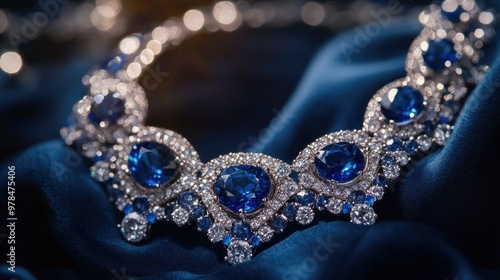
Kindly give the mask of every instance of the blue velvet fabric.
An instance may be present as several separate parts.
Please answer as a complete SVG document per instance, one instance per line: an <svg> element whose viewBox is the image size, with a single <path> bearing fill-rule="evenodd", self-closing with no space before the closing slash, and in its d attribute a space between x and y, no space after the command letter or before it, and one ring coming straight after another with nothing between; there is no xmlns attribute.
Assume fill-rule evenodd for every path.
<svg viewBox="0 0 500 280"><path fill-rule="evenodd" d="M102 187L89 177L89 164L57 138L57 133L71 107L83 92L71 83L88 70L88 63L73 62L65 71L57 71L57 83L42 83L38 89L24 92L13 89L4 82L0 100L2 139L1 190L2 221L6 221L6 166L16 166L16 248L18 279L126 279L132 277L139 279L378 279L500 279L500 184L497 178L500 136L500 61L497 57L499 45L495 42L487 50L485 61L492 66L492 70L470 96L456 124L456 129L447 146L418 162L375 207L379 220L374 226L361 226L333 220L329 215L309 228L293 226L268 245L260 247L254 260L232 267L223 262L225 252L220 244L214 245L193 227L179 228L171 223L161 223L152 228L150 240L139 244L130 244L124 241L116 227L121 218L108 199ZM331 131L361 128L364 109L373 94L384 85L405 75L404 62L408 47L421 29L415 17L394 20L371 39L369 43L347 59L346 45L354 46L358 30L350 30L327 41L313 57L304 73L300 62L296 68L280 69L271 61L261 62L264 68L257 70L270 74L278 70L275 82L284 84L280 90L296 86L294 78L302 76L291 96L268 97L256 94L262 100L284 101L284 106L266 129L261 130L263 118L234 113L224 125L214 122L204 124L204 131L187 133L205 162L222 153L234 152L241 148L264 153L290 162L311 141ZM307 37L301 27L294 27L283 40L291 46L278 61L285 61L302 49L309 50L298 61L306 62L319 40L293 48L293 31ZM249 103L255 111L271 117L273 110L253 99ZM241 82L253 91L265 90L266 83L258 84L250 79ZM54 82L56 71L45 71L42 77ZM3 264L0 278L13 277ZM257 135L257 141L250 141L241 135ZM215 112L207 108L199 117ZM273 37L280 31L263 31ZM2 239L2 260L6 243ZM274 81L267 74L264 81ZM252 78L263 76L249 73ZM221 134L210 133L211 128ZM177 131L183 133L182 124Z"/></svg>

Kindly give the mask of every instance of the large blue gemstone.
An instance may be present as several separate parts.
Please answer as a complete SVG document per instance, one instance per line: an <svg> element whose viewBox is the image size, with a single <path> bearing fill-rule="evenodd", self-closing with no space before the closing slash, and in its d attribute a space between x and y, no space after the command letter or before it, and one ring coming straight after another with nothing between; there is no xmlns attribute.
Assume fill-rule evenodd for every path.
<svg viewBox="0 0 500 280"><path fill-rule="evenodd" d="M99 94L94 97L88 117L91 122L95 124L99 124L104 121L109 122L110 125L114 125L125 113L125 103L118 93L110 93L105 96L101 94Z"/></svg>
<svg viewBox="0 0 500 280"><path fill-rule="evenodd" d="M267 198L271 191L272 184L270 179L266 172L261 168L249 165L238 165L223 169L213 186L214 193L219 199L219 203L237 214L241 210L246 213L249 213L254 211L263 205L263 199Z"/></svg>
<svg viewBox="0 0 500 280"><path fill-rule="evenodd" d="M128 157L128 166L132 176L138 183L147 188L153 188L158 187L170 181L176 177L178 170L178 165L175 159L176 157L175 153L167 147L165 145L154 142L143 142L134 145Z"/></svg>
<svg viewBox="0 0 500 280"><path fill-rule="evenodd" d="M340 183L348 182L356 178L360 172L364 170L365 166L365 159L363 153L356 145L345 142L329 145L320 150L316 156L315 161L316 170L318 175L327 180L333 180Z"/></svg>
<svg viewBox="0 0 500 280"><path fill-rule="evenodd" d="M408 123L415 119L424 109L424 99L422 94L420 91L409 86L405 86L401 87L393 88L383 95L380 104L382 113L386 118L395 122L398 124L403 125Z"/></svg>
<svg viewBox="0 0 500 280"><path fill-rule="evenodd" d="M454 48L454 43L446 39L438 40L432 40L428 41L428 49L423 53L423 57L425 64L435 71L444 71L447 67L447 62L452 64L458 61L459 57L457 52Z"/></svg>

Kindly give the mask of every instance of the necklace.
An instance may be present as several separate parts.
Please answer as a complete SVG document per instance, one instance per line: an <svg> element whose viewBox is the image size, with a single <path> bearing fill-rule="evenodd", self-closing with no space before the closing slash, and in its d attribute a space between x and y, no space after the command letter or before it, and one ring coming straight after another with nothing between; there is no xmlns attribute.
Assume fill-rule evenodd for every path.
<svg viewBox="0 0 500 280"><path fill-rule="evenodd" d="M119 44L120 53L109 62L107 67L84 77L83 82L90 92L74 106L68 125L61 130L62 137L68 145L78 147L81 154L93 160L91 175L105 186L117 208L125 214L119 227L124 238L130 242L139 242L145 239L151 226L163 220L172 221L179 226L195 224L198 231L206 233L212 243L221 242L227 249L227 262L237 264L251 259L255 248L285 230L288 223L294 221L301 225L310 225L318 211L326 211L339 216L348 215L353 223L371 226L377 218L372 206L382 198L389 184L399 178L401 170L413 157L425 155L431 147L445 145L453 130L453 124L466 97L488 70L487 66L478 66L482 47L494 34L492 12L480 10L474 0L446 0L440 6L432 5L418 16L424 28L411 46L406 61L407 76L390 83L378 91L367 105L362 130L334 132L321 137L302 150L291 165L266 155L254 153L233 153L202 163L194 147L177 132L144 125L147 112L147 101L143 90L136 80L164 49L177 45L197 32L232 31L245 24L255 28L272 21L269 5L242 2L237 5L228 1L217 2L214 6L188 10L181 19L170 19L147 34L127 36ZM301 19L311 25L318 25L330 18L324 5L310 2L301 7Z"/></svg>

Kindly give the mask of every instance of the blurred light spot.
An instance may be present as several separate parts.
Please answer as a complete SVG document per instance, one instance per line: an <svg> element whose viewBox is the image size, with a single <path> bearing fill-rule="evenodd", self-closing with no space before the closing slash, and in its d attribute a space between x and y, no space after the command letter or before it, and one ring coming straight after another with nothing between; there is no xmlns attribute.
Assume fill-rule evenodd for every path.
<svg viewBox="0 0 500 280"><path fill-rule="evenodd" d="M481 29L476 29L474 33L474 35L477 36L475 37L480 39L483 38L485 36L485 32Z"/></svg>
<svg viewBox="0 0 500 280"><path fill-rule="evenodd" d="M108 18L103 16L97 9L93 9L92 13L91 14L91 21L94 26L98 29L102 31L107 31L111 29L114 25L116 21L116 17Z"/></svg>
<svg viewBox="0 0 500 280"><path fill-rule="evenodd" d="M325 18L325 12L324 7L320 4L316 2L310 2L305 4L302 8L301 13L302 20L307 24L308 24L312 26L316 26L322 23Z"/></svg>
<svg viewBox="0 0 500 280"><path fill-rule="evenodd" d="M446 12L451 13L455 12L458 8L458 5L456 1L451 0L445 0L442 5L442 9Z"/></svg>
<svg viewBox="0 0 500 280"><path fill-rule="evenodd" d="M111 18L116 17L121 10L121 2L117 0L96 0L96 10L103 16L107 18Z"/></svg>
<svg viewBox="0 0 500 280"><path fill-rule="evenodd" d="M7 28L9 24L7 15L2 11L0 9L0 33L4 32Z"/></svg>
<svg viewBox="0 0 500 280"><path fill-rule="evenodd" d="M234 4L228 1L222 1L220 2L216 3L213 9L213 14L215 19L221 24L225 25L229 25L233 23L237 18L237 13L236 8Z"/></svg>
<svg viewBox="0 0 500 280"><path fill-rule="evenodd" d="M151 63L152 62L154 58L154 54L153 51L148 48L146 48L141 52L140 57L141 62L142 62L146 65Z"/></svg>
<svg viewBox="0 0 500 280"><path fill-rule="evenodd" d="M127 74L131 79L135 79L135 78L139 77L142 71L142 69L139 63L135 62L134 62L130 64L127 69Z"/></svg>
<svg viewBox="0 0 500 280"><path fill-rule="evenodd" d="M202 12L198 10L193 9L186 12L183 17L184 24L186 28L192 31L196 31L200 30L203 26L205 22L205 20L204 16Z"/></svg>
<svg viewBox="0 0 500 280"><path fill-rule="evenodd" d="M494 19L494 17L492 13L488 12L482 12L479 16L479 20L482 24L486 24L487 25L492 23Z"/></svg>
<svg viewBox="0 0 500 280"><path fill-rule="evenodd" d="M157 27L153 30L152 35L153 39L158 41L161 43L166 43L169 38L169 34L167 30L163 27L159 26L161 27Z"/></svg>
<svg viewBox="0 0 500 280"><path fill-rule="evenodd" d="M157 54L161 53L162 47L160 41L156 40L152 40L148 42L146 47L152 51L154 55L159 55Z"/></svg>
<svg viewBox="0 0 500 280"><path fill-rule="evenodd" d="M139 49L140 45L140 41L137 37L133 36L130 36L123 39L122 40L119 45L119 50L125 54L131 54L135 52Z"/></svg>
<svg viewBox="0 0 500 280"><path fill-rule="evenodd" d="M255 28L257 28L263 25L265 21L265 14L262 10L258 9L250 9L245 15L246 20L249 26Z"/></svg>
<svg viewBox="0 0 500 280"><path fill-rule="evenodd" d="M5 72L9 74L15 74L19 72L22 67L23 63L21 56L18 53L14 52L5 52L0 58L0 68Z"/></svg>

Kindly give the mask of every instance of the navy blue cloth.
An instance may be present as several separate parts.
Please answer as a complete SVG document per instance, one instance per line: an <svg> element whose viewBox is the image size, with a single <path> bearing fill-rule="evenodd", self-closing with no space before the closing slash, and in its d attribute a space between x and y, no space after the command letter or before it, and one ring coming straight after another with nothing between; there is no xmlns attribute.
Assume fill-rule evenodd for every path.
<svg viewBox="0 0 500 280"><path fill-rule="evenodd" d="M2 220L6 220L7 166L16 166L16 266L18 279L172 279L367 279L500 279L500 184L497 178L500 136L500 61L498 57L498 43L494 42L487 50L485 62L491 65L491 71L470 96L456 124L456 129L447 145L413 165L409 172L374 206L380 220L373 226L361 226L333 220L329 215L310 227L293 226L270 243L260 247L254 260L232 267L223 261L225 251L220 244L211 244L205 235L196 231L194 227L179 228L172 223L163 223L153 226L148 241L132 245L124 241L116 227L122 217L109 201L103 188L89 177L89 163L57 139L57 133L72 105L85 92L74 84L87 69L88 63L73 62L65 71L45 71L42 76L58 83L41 83L38 89L19 95L12 85L4 83L0 99L3 162L1 166ZM217 91L202 83L178 86L173 98L191 110L199 106L205 110L186 112L178 116L184 121L173 123L176 130L190 139L205 162L220 154L244 150L264 153L290 162L309 143L327 133L340 130L361 128L364 110L372 95L384 85L405 75L404 62L408 47L422 28L413 17L402 20L394 20L362 46L356 44L361 27L339 35L325 42L303 72L305 65L316 47L322 42L323 34L310 35L303 27L281 30L245 31L235 36L255 38L262 36L270 45L279 32L285 32L283 50L273 51L269 46L245 45L246 51L267 50L290 68L278 67L272 60L258 61L259 69L251 65L252 58L242 59L254 71L241 74L248 80L231 80L233 74L221 65L217 68L231 89L243 89L245 101L236 105L213 98ZM169 128L172 118L162 119L162 112L152 107L153 123ZM3 262L0 278L13 277ZM8 243L2 238L2 259ZM220 113L219 107L228 107L230 114ZM287 92L271 92L295 88L287 99ZM204 100L200 103L189 103L189 98ZM216 120L202 121L210 113ZM196 121L200 122L194 129L186 127ZM278 85L266 90L271 81ZM215 74L201 79L217 79ZM264 82L258 83L255 78L262 78ZM198 93L205 90L207 96ZM171 96L162 96L168 101Z"/></svg>

